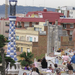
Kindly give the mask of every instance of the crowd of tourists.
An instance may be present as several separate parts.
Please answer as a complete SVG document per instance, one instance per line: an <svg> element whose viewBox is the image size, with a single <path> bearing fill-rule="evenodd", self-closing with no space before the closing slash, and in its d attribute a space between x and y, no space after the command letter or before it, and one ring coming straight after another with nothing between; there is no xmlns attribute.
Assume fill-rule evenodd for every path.
<svg viewBox="0 0 75 75"><path fill-rule="evenodd" d="M67 52L66 54L62 48L61 52L61 56L56 56L54 65L50 64L49 68L48 65L48 63L46 59L45 60L45 56L43 59L39 59L37 63L34 62L34 63L29 66L30 65L26 65L24 69L30 71L30 74L29 75L46 75L40 71L42 70L43 72L45 69L45 72L50 73L48 72L53 73L56 75L61 75L61 71L63 70L65 72L70 75L75 75L75 56L75 52L73 52L74 55L72 56L70 56ZM23 75L28 75L26 73L23 73ZM37 65L38 63L39 65L40 66Z"/></svg>

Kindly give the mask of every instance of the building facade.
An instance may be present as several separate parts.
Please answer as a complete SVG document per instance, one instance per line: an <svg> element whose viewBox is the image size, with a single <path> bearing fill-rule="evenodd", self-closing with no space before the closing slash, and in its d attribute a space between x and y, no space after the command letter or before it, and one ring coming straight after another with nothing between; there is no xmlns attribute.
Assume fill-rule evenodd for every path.
<svg viewBox="0 0 75 75"><path fill-rule="evenodd" d="M1 19L0 24L0 34L5 35L3 36L8 37L9 29L8 25L9 27L9 20Z"/></svg>

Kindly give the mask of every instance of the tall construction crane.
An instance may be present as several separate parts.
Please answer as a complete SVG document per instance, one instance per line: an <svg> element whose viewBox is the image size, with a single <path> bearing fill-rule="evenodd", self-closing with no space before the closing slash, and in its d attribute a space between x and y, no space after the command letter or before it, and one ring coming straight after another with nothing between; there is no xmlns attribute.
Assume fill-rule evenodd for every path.
<svg viewBox="0 0 75 75"><path fill-rule="evenodd" d="M5 18L9 17L8 16L8 0L5 0Z"/></svg>

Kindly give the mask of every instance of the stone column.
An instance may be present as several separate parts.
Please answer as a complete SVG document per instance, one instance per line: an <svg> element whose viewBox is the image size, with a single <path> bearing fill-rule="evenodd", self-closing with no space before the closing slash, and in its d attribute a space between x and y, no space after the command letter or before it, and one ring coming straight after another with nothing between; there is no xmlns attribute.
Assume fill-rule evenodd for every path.
<svg viewBox="0 0 75 75"><path fill-rule="evenodd" d="M15 35L15 27L16 15L15 17L16 13L16 10L17 0L9 0L10 7L10 11L9 22L10 20L9 29L9 36L8 40L11 42L8 43L7 56L8 57L10 57L16 61L17 61L16 54L16 48Z"/></svg>
<svg viewBox="0 0 75 75"><path fill-rule="evenodd" d="M16 61L17 61L16 54L16 48L15 35L15 23L16 17L14 16L10 16L12 17L9 17L10 22L9 27L9 36L8 40L11 42L8 43L7 56L8 57L10 57Z"/></svg>

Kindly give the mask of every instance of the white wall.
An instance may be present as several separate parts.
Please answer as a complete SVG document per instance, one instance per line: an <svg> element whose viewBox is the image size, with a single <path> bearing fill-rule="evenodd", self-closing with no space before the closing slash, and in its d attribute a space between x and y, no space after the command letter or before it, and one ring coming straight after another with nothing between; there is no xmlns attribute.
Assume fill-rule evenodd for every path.
<svg viewBox="0 0 75 75"><path fill-rule="evenodd" d="M35 24L35 22L32 22L32 26L36 25Z"/></svg>
<svg viewBox="0 0 75 75"><path fill-rule="evenodd" d="M75 10L69 10L69 14L71 18L75 18Z"/></svg>

